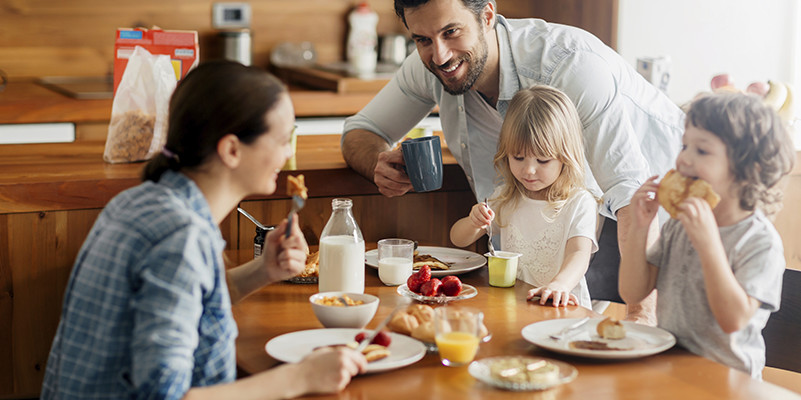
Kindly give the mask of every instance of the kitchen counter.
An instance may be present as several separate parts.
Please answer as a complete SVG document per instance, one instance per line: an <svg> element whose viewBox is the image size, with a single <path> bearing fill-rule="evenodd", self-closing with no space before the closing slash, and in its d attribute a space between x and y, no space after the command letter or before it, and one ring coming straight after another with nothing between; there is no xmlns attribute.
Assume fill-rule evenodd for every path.
<svg viewBox="0 0 801 400"><path fill-rule="evenodd" d="M112 99L75 99L42 86L33 81L11 81L0 95L0 124L21 123L72 122L72 123L107 122L111 116ZM326 116L348 116L356 113L374 97L375 93L371 92L351 93L339 93L323 90L312 90L290 86L290 93L297 117Z"/></svg>

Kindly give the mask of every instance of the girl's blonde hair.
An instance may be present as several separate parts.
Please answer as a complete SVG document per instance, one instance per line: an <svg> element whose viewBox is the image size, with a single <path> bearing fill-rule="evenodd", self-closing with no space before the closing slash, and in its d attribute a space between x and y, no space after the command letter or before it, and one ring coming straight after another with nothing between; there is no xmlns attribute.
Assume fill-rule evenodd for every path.
<svg viewBox="0 0 801 400"><path fill-rule="evenodd" d="M584 179L585 158L581 122L574 104L564 93L552 87L543 85L536 85L521 90L512 98L501 129L498 150L494 158L495 167L504 181L502 189L496 200L498 210L515 206L521 196L527 196L528 190L514 178L509 166L509 157L520 155L534 156L540 159L555 159L563 163L559 176L553 184L546 189L546 198L557 214L568 198L576 191L585 188Z"/></svg>

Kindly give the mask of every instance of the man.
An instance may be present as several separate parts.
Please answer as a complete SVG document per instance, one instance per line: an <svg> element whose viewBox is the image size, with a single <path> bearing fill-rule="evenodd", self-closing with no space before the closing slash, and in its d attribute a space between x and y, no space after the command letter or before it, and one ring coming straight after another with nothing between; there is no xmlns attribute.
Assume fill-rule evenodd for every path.
<svg viewBox="0 0 801 400"><path fill-rule="evenodd" d="M395 9L416 43L417 51L408 57L393 78L363 110L346 121L341 145L344 158L353 169L373 180L383 194L390 197L406 194L412 187L402 168L403 160L399 150L391 150L391 144L399 140L436 105L439 109L445 139L452 153L464 171L478 200L489 197L497 183L493 163L501 124L510 100L518 90L536 84L546 84L562 90L576 105L582 120L587 158L594 182L589 182L603 191L601 215L606 217L599 242L601 249L594 257L587 275L592 297L620 301L617 292L618 241L625 241L629 202L632 194L650 176L664 173L673 163L680 147L684 115L676 105L644 79L616 53L591 34L576 28L548 23L535 19L507 20L496 13L494 0L395 0ZM629 318L653 324L653 294L642 305L629 305ZM652 236L656 237L656 226L652 226ZM600 273L600 280L590 277Z"/></svg>

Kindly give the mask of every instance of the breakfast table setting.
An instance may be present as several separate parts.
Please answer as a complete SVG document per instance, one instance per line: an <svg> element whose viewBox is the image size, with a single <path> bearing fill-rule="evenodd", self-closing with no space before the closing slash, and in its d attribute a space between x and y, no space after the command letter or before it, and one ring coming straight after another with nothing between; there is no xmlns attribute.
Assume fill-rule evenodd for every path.
<svg viewBox="0 0 801 400"><path fill-rule="evenodd" d="M437 346L391 330L387 357L368 364L367 372L356 377L338 394L310 396L316 399L440 398L485 399L658 399L801 399L801 395L764 381L753 379L747 374L689 352L677 346L671 334L658 328L622 321L627 337L605 349L607 341L599 337L596 328L606 316L579 306L555 307L525 300L531 285L516 280L511 287L492 286L485 256L462 249L428 246L419 248L446 259L459 260L451 271L434 271L433 276L456 275L464 288L457 296L426 297L410 291L406 284L387 285L379 278L375 243L366 245L363 298L374 305L362 328L325 327L316 314L320 297L317 283L311 280L282 282L266 286L232 307L239 331L236 346L237 367L240 377L264 371L281 363L296 361L316 348L325 345L343 345L370 334L388 322L390 315L411 305L429 305L436 309L474 309L483 314L484 332L472 361L446 366L447 362L437 351ZM548 382L513 382L499 377L492 364L514 365L499 372L501 376L550 364L554 374ZM226 256L232 264L240 264L254 258L253 249L226 250ZM578 342L600 344L602 348L573 346Z"/></svg>

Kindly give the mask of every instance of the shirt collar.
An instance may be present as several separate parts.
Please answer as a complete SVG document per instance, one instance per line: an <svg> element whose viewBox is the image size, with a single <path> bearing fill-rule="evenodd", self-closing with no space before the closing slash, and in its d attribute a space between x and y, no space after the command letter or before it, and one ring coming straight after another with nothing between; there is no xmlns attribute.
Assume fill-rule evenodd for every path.
<svg viewBox="0 0 801 400"><path fill-rule="evenodd" d="M218 240L224 242L218 227L212 216L209 204L202 192L194 181L182 173L175 171L169 170L164 172L159 180L158 184L166 187L172 191L176 196L186 203L187 207L195 212L207 222L219 236Z"/></svg>
<svg viewBox="0 0 801 400"><path fill-rule="evenodd" d="M510 101L513 96L522 88L516 72L517 70L512 54L512 46L509 38L507 21L503 16L497 15L496 33L498 42L499 52L499 101Z"/></svg>

